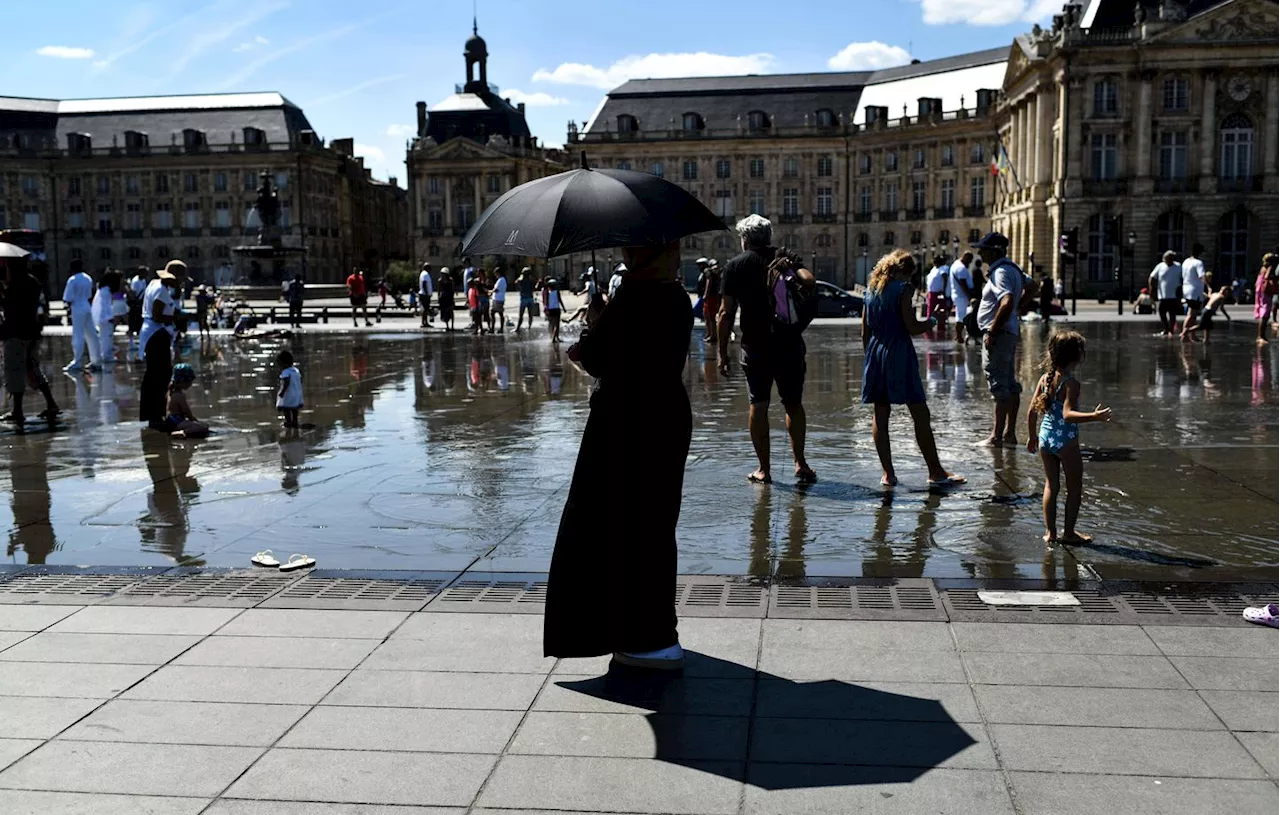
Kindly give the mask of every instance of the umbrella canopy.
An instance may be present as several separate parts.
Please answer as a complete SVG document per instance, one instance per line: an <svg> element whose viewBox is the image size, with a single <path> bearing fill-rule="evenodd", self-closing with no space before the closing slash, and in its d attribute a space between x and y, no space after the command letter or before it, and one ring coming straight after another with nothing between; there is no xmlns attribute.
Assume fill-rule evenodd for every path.
<svg viewBox="0 0 1280 815"><path fill-rule="evenodd" d="M20 258L28 256L29 252L16 245L0 241L0 258Z"/></svg>
<svg viewBox="0 0 1280 815"><path fill-rule="evenodd" d="M582 168L528 182L507 192L485 211L464 237L462 255L511 255L550 258L577 252L627 246L670 243L691 234L725 229L723 222L687 191L653 174L627 170L603 170Z"/></svg>

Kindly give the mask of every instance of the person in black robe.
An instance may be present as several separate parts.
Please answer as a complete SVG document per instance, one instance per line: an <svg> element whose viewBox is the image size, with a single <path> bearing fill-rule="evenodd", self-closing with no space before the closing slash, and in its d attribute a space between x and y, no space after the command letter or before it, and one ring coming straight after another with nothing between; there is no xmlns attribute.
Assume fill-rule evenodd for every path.
<svg viewBox="0 0 1280 815"><path fill-rule="evenodd" d="M688 295L678 280L679 244L624 249L628 277L615 298L588 315L588 327L569 355L598 380L557 537L549 575L544 626L544 655L568 658L613 654L615 662L633 666L678 669L683 661L676 628L676 528L681 506L684 471L692 434L691 408L683 379L693 321Z"/></svg>

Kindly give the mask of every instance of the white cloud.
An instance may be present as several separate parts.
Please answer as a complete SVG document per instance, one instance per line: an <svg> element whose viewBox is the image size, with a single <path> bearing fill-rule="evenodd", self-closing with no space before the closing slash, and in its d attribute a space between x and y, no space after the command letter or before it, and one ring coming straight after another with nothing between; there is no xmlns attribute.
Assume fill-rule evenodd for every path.
<svg viewBox="0 0 1280 815"><path fill-rule="evenodd" d="M218 90L228 90L239 86L267 65L290 54L339 39L390 15L397 10L380 13L359 21L331 29L299 40L258 57L226 77L216 86Z"/></svg>
<svg viewBox="0 0 1280 815"><path fill-rule="evenodd" d="M828 60L828 66L833 69L849 71L882 69L909 63L911 58L909 53L900 46L893 46L878 41L852 42Z"/></svg>
<svg viewBox="0 0 1280 815"><path fill-rule="evenodd" d="M528 107L542 107L566 105L570 104L570 100L562 97L557 97L543 92L527 93L517 89L503 89L499 95L510 100L514 104L524 103Z"/></svg>
<svg viewBox="0 0 1280 815"><path fill-rule="evenodd" d="M260 35L256 35L252 40L243 42L237 45L232 52L239 53L251 50L271 43L269 39Z"/></svg>
<svg viewBox="0 0 1280 815"><path fill-rule="evenodd" d="M923 10L923 19L926 24L937 25L960 23L977 26L999 26L1019 22L1038 22L1061 10L1064 0L919 0Z"/></svg>
<svg viewBox="0 0 1280 815"><path fill-rule="evenodd" d="M533 81L587 86L608 91L632 78L663 78L764 73L776 62L772 54L764 53L735 56L698 52L693 53L657 53L627 56L604 68L582 63L563 63L552 70L539 69L533 76Z"/></svg>
<svg viewBox="0 0 1280 815"><path fill-rule="evenodd" d="M385 134L391 137L402 138L415 135L417 130L415 125L401 124L391 124L386 129Z"/></svg>
<svg viewBox="0 0 1280 815"><path fill-rule="evenodd" d="M406 74L395 74L367 80L324 96L314 99L307 103L307 107L314 107L332 102L361 92L374 87L404 78Z"/></svg>
<svg viewBox="0 0 1280 815"><path fill-rule="evenodd" d="M179 74L194 60L209 49L222 43L229 39L239 31L254 25L264 18L286 8L288 4L284 2L259 3L251 7L249 11L234 17L226 22L220 20L216 23L198 27L184 43L180 54L168 67L168 76L171 78ZM269 41L259 35L255 40L264 44Z"/></svg>
<svg viewBox="0 0 1280 815"><path fill-rule="evenodd" d="M61 59L70 59L75 60L92 58L95 54L94 50L88 48L50 45L41 47L36 50L37 55Z"/></svg>
<svg viewBox="0 0 1280 815"><path fill-rule="evenodd" d="M365 166L376 165L384 165L386 162L386 157L384 151L377 146L360 143L354 143L353 146L354 155L365 158Z"/></svg>

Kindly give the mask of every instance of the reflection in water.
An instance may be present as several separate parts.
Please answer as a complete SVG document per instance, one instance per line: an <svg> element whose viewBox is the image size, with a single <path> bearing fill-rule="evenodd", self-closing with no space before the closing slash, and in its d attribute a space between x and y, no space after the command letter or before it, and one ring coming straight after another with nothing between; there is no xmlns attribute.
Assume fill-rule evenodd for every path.
<svg viewBox="0 0 1280 815"><path fill-rule="evenodd" d="M44 564L57 545L50 517L51 497L48 474L49 462L49 444L47 439L29 437L18 441L9 449L10 487L10 507L13 518L13 525L10 531L7 555L12 559L19 550L25 552L27 564Z"/></svg>
<svg viewBox="0 0 1280 815"><path fill-rule="evenodd" d="M187 504L195 499L200 490L200 484L189 473L192 458L200 443L194 442L174 442L165 434L144 429L139 432L148 472L153 488L147 498L148 514L137 521L144 549L155 551L176 562L183 561L189 532Z"/></svg>

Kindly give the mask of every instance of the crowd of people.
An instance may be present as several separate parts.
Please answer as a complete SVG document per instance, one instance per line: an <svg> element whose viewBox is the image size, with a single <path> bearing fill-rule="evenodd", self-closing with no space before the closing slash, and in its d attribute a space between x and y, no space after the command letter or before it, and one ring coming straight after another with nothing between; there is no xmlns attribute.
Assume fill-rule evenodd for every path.
<svg viewBox="0 0 1280 815"><path fill-rule="evenodd" d="M1160 337L1178 336L1183 342L1196 341L1198 333L1205 344L1210 342L1216 318L1232 319L1226 309L1227 305L1252 303L1257 324L1256 344L1267 345L1277 316L1277 256L1273 253L1266 253L1251 287L1241 278L1234 279L1230 285L1214 286L1212 271L1207 271L1203 259L1204 246L1195 242L1190 252L1180 261L1177 252L1170 250L1164 252L1161 260L1152 270L1148 278L1148 286L1142 289L1133 309L1135 314L1157 314L1161 325Z"/></svg>

